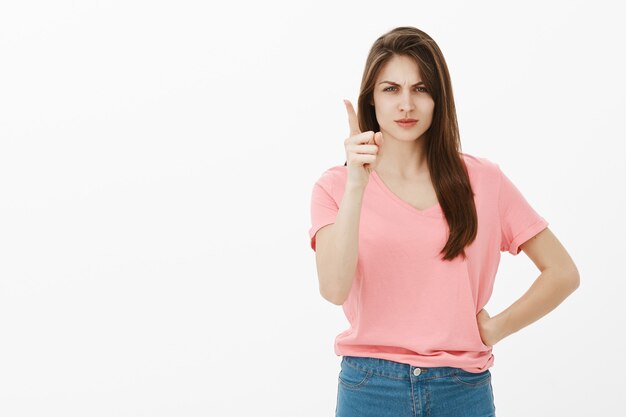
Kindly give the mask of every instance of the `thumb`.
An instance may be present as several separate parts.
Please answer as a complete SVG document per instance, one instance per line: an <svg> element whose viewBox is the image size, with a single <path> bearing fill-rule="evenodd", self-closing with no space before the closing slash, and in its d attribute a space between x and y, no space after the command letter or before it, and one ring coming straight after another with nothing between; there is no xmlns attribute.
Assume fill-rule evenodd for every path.
<svg viewBox="0 0 626 417"><path fill-rule="evenodd" d="M383 137L382 132L376 132L375 135L375 142L380 148L383 144Z"/></svg>

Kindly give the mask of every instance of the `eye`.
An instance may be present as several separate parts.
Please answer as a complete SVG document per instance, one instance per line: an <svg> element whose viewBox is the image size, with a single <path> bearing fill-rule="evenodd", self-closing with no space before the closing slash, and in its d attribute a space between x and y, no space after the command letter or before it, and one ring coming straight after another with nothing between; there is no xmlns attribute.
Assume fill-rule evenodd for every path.
<svg viewBox="0 0 626 417"><path fill-rule="evenodd" d="M394 89L398 87L391 86L389 87L388 87L384 89L383 88L383 92L390 91L389 89L393 88ZM419 90L420 88L424 91L422 92L427 92L426 88L424 87L417 87Z"/></svg>

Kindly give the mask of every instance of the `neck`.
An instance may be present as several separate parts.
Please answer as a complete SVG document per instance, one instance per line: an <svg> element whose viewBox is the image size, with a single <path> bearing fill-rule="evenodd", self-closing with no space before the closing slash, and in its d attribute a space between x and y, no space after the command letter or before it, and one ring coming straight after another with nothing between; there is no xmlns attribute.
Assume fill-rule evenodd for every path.
<svg viewBox="0 0 626 417"><path fill-rule="evenodd" d="M389 136L385 135L383 144L379 149L377 156L376 171L395 177L406 179L429 176L429 173L424 146L426 139L424 135L413 141L402 141Z"/></svg>

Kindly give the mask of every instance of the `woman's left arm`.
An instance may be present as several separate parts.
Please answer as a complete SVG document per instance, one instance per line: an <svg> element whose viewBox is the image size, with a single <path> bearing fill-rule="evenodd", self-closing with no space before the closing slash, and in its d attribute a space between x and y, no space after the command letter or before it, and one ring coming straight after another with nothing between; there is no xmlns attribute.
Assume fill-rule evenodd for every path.
<svg viewBox="0 0 626 417"><path fill-rule="evenodd" d="M487 346L492 346L500 340L536 321L554 309L581 285L578 271L573 261L566 250L548 227L520 246L521 250L533 261L541 273L526 293L506 309L492 318L483 308L477 316L477 320L482 340Z"/></svg>

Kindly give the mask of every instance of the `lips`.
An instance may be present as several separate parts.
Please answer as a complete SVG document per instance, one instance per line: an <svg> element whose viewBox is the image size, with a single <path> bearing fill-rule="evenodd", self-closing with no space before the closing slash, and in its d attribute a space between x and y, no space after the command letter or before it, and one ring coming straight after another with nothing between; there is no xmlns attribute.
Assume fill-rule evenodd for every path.
<svg viewBox="0 0 626 417"><path fill-rule="evenodd" d="M402 119L395 121L397 124L397 125L403 128L411 128L416 125L417 121L418 120L412 119ZM405 121L405 120L409 120L410 121Z"/></svg>

